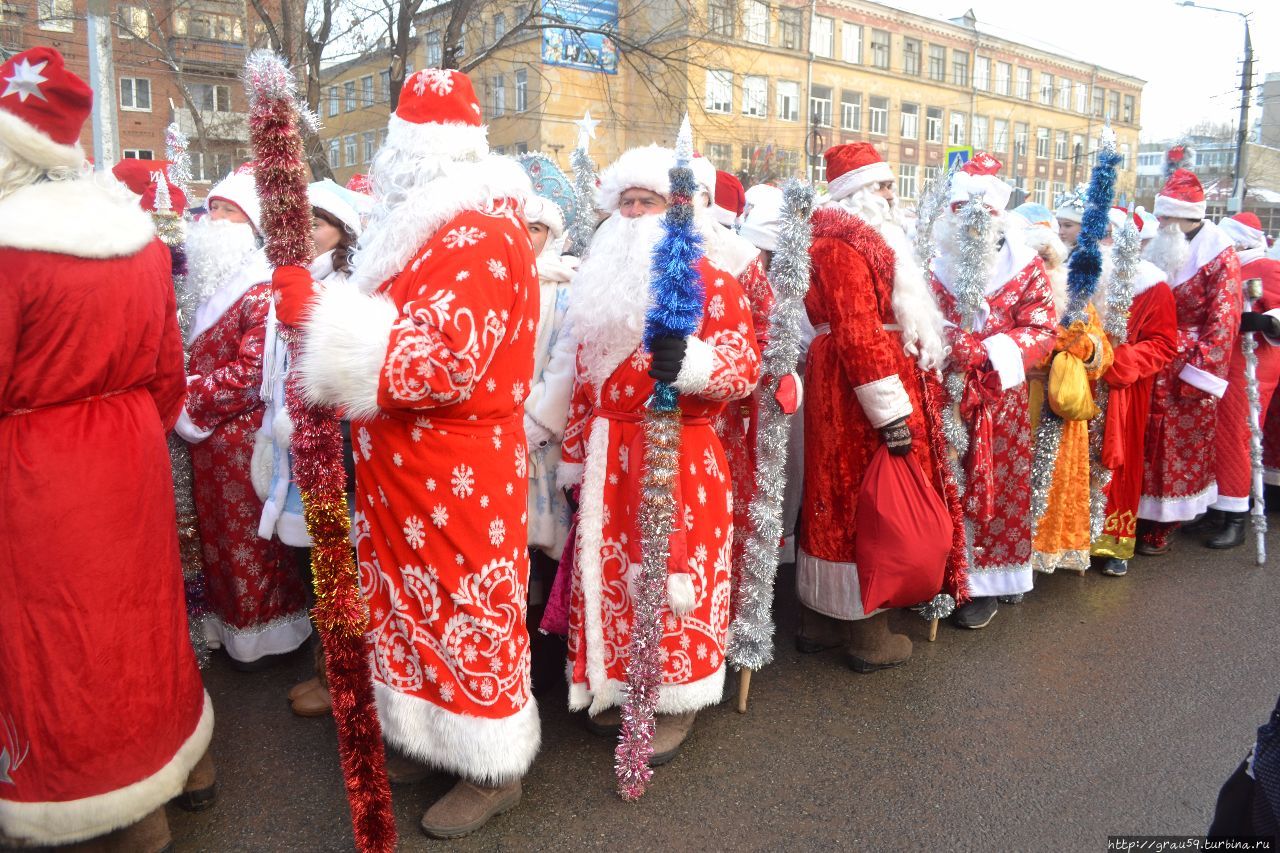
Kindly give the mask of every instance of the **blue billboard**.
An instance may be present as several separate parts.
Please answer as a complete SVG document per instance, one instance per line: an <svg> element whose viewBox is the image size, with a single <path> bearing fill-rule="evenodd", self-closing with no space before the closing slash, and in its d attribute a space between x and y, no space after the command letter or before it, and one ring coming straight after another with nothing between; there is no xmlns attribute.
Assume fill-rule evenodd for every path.
<svg viewBox="0 0 1280 853"><path fill-rule="evenodd" d="M618 23L618 0L547 0L543 7L543 14L552 20L565 22L566 27L549 27L543 30L542 60L545 64L568 67L603 73L616 73L618 56L615 44L604 32L616 31Z"/></svg>

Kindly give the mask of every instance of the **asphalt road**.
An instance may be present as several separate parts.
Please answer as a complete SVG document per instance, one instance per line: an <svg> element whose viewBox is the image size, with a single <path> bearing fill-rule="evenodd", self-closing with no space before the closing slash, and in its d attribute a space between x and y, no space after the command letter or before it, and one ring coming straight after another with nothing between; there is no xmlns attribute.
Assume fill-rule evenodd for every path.
<svg viewBox="0 0 1280 853"><path fill-rule="evenodd" d="M627 805L613 793L612 742L591 735L565 707L563 688L540 698L544 746L525 783L523 803L469 838L447 843L455 850L924 850L1105 850L1108 834L1203 834L1219 787L1243 756L1280 694L1280 536L1271 536L1272 566L1254 567L1251 548L1215 553L1182 536L1168 557L1136 559L1127 578L1038 576L1036 590L1019 606L1004 606L989 629L973 632L941 626L936 643L925 643L925 623L907 614L902 624L918 638L913 659L903 668L865 676L846 670L835 653L801 657L792 647L795 613L790 566L779 576L779 650L774 664L754 677L749 714L739 715L728 705L704 711L681 756L658 772L642 802ZM178 851L344 851L353 849L332 721L292 717L284 693L309 674L309 654L301 654L264 674L238 674L217 657L204 675L216 709L215 747L222 792L215 809L195 816L169 809ZM402 851L437 848L417 827L422 812L453 780L440 776L393 791Z"/></svg>

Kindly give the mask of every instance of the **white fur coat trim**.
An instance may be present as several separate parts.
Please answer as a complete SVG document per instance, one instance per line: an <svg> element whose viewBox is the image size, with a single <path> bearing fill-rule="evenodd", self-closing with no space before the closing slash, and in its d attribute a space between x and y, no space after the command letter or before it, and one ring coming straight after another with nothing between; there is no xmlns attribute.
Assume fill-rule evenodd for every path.
<svg viewBox="0 0 1280 853"><path fill-rule="evenodd" d="M146 247L155 236L152 220L137 204L137 199L121 185L99 177L86 177L77 180L42 182L23 187L0 201L0 247L24 250L52 252L87 259L100 259L131 256Z"/></svg>
<svg viewBox="0 0 1280 853"><path fill-rule="evenodd" d="M81 168L85 162L85 155L79 143L68 145L58 143L8 110L0 110L0 142L13 151L18 158L44 170L62 169L73 170Z"/></svg>
<svg viewBox="0 0 1280 853"><path fill-rule="evenodd" d="M855 394L864 413L867 417L872 427L878 429L910 415L912 411L912 405L899 376L894 374L856 387Z"/></svg>
<svg viewBox="0 0 1280 853"><path fill-rule="evenodd" d="M714 266L731 274L736 278L741 277L748 267L760 254L759 249L750 241L731 230L711 220L709 213L701 210L695 215L703 220L699 229L704 236L706 257Z"/></svg>
<svg viewBox="0 0 1280 853"><path fill-rule="evenodd" d="M694 335L686 337L686 349L680 370L673 385L682 394L697 395L709 385L716 363L716 348Z"/></svg>
<svg viewBox="0 0 1280 853"><path fill-rule="evenodd" d="M699 680L684 684L663 684L659 686L656 713L667 715L697 711L717 703L722 700L726 668L723 663L714 673ZM582 683L574 683L570 672L569 710L590 709L588 713L595 715L608 708L621 706L625 698L627 685L621 681L609 679L597 690L590 690Z"/></svg>
<svg viewBox="0 0 1280 853"><path fill-rule="evenodd" d="M536 702L531 696L523 707L510 716L501 718L486 718L450 711L429 701L396 691L383 684L375 682L374 691L379 717L386 740L408 756L422 763L449 771L479 785L503 784L524 777L540 748L540 724Z"/></svg>
<svg viewBox="0 0 1280 853"><path fill-rule="evenodd" d="M491 156L475 162L455 161L448 164L446 174L415 190L391 211L391 220L372 225L360 238L350 281L363 292L372 292L407 266L419 250L447 223L460 214L469 211L497 213L502 211L503 200L513 198L520 208L533 191L528 176L520 165L506 158Z"/></svg>
<svg viewBox="0 0 1280 853"><path fill-rule="evenodd" d="M297 366L306 399L311 405L339 406L350 420L365 420L379 414L378 389L392 329L400 313L388 298L361 293L349 284L336 284L325 287L313 303L303 325L303 340Z"/></svg>
<svg viewBox="0 0 1280 853"><path fill-rule="evenodd" d="M1221 399L1229 386L1227 381L1191 364L1184 364L1179 374L1179 379L1204 392L1216 398Z"/></svg>
<svg viewBox="0 0 1280 853"><path fill-rule="evenodd" d="M1196 275L1199 270L1216 259L1227 249L1233 249L1232 239L1215 224L1206 220L1192 241L1187 259L1179 273L1168 282L1172 288L1176 288Z"/></svg>
<svg viewBox="0 0 1280 853"><path fill-rule="evenodd" d="M266 256L264 249L258 249L248 255L237 273L211 296L198 306L187 334L187 343L192 343L201 335L215 326L228 311L253 287L271 281L273 268Z"/></svg>
<svg viewBox="0 0 1280 853"><path fill-rule="evenodd" d="M580 495L576 563L583 600L587 683L590 691L599 691L608 680L604 657L602 556L604 515L604 490L608 464L610 420L597 416L590 425ZM593 700L590 713L596 713L610 706Z"/></svg>
<svg viewBox="0 0 1280 853"><path fill-rule="evenodd" d="M210 696L205 692L199 721L191 735L184 741L170 761L153 774L130 785L104 793L76 800L56 802L22 802L0 799L0 823L6 835L38 845L63 845L100 836L119 828L133 824L181 793L191 771L209 748L213 732L214 714Z"/></svg>
<svg viewBox="0 0 1280 853"><path fill-rule="evenodd" d="M1133 294L1135 298L1155 286L1166 281L1167 275L1159 267L1147 260L1141 259L1138 264L1133 287Z"/></svg>
<svg viewBox="0 0 1280 853"><path fill-rule="evenodd" d="M1026 376L1022 352L1010 335L999 333L983 339L982 343L992 364L1001 380L1001 390L1005 391L1017 387L1025 382Z"/></svg>

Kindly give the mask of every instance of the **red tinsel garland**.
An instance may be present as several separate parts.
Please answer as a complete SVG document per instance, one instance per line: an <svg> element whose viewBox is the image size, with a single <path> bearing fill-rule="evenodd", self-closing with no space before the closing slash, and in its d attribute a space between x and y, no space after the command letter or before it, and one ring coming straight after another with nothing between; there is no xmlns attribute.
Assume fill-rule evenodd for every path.
<svg viewBox="0 0 1280 853"><path fill-rule="evenodd" d="M333 410L306 407L295 381L287 382L286 404L295 428L292 445L295 478L302 495L307 529L313 543L311 558L316 602L313 615L321 637L341 759L357 850L386 853L395 850L397 837L380 727L376 711L364 637L368 617L351 548L340 427ZM309 266L312 254L311 213L293 77L282 59L266 50L252 53L246 66L246 84L250 98L249 132L255 155L254 178L261 203L267 255L273 265Z"/></svg>

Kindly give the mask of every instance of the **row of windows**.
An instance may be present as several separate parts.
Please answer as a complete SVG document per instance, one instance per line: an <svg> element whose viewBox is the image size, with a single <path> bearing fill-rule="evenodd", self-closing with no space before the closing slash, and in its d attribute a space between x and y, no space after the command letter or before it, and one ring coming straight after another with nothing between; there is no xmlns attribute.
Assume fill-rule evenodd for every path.
<svg viewBox="0 0 1280 853"><path fill-rule="evenodd" d="M1039 72L1039 90L1033 90L1033 69L996 60L993 85L991 57L975 56L971 82L970 78L970 52L936 44L926 44L920 39L902 36L897 70L906 75L969 87L1030 101L1037 92L1040 104L1087 114L1132 124L1135 120L1136 97L1098 87L1090 88L1086 83ZM833 18L814 14L810 30L809 50L816 56L887 70L892 68L893 36L887 29L869 28L850 22L838 22ZM802 50L802 11L797 8L778 8L775 33L771 33L770 24L774 21L769 4L760 0L747 0L741 16L741 39L760 46L774 44L785 49ZM729 38L735 37L735 0L708 0L708 22L711 33Z"/></svg>
<svg viewBox="0 0 1280 853"><path fill-rule="evenodd" d="M190 38L243 44L245 39L244 19L235 15L222 14L216 10L195 8L193 3L191 8L181 8L174 10L171 20L172 34ZM37 27L45 31L70 33L74 31L75 11L74 0L37 0ZM117 37L124 39L146 39L151 33L151 16L146 7L126 5L116 7L113 13ZM263 24L259 23L256 27L256 35L262 35Z"/></svg>
<svg viewBox="0 0 1280 853"><path fill-rule="evenodd" d="M359 134L349 134L343 137L335 137L328 141L328 160L331 168L347 167L370 163L373 159L377 150L385 141L388 129L384 128L377 131L366 131Z"/></svg>
<svg viewBox="0 0 1280 853"><path fill-rule="evenodd" d="M189 83L186 87L197 110L211 112L231 112L231 87L227 85L196 83ZM152 96L151 81L147 78L122 77L119 81L119 105L122 110L149 112L152 108Z"/></svg>
<svg viewBox="0 0 1280 853"><path fill-rule="evenodd" d="M506 75L499 74L486 79L486 110L488 117L492 118L504 115L509 109L517 113L526 112L529 108L529 95L528 74L526 70L520 69L513 73L514 86L512 94L513 100L509 102Z"/></svg>

